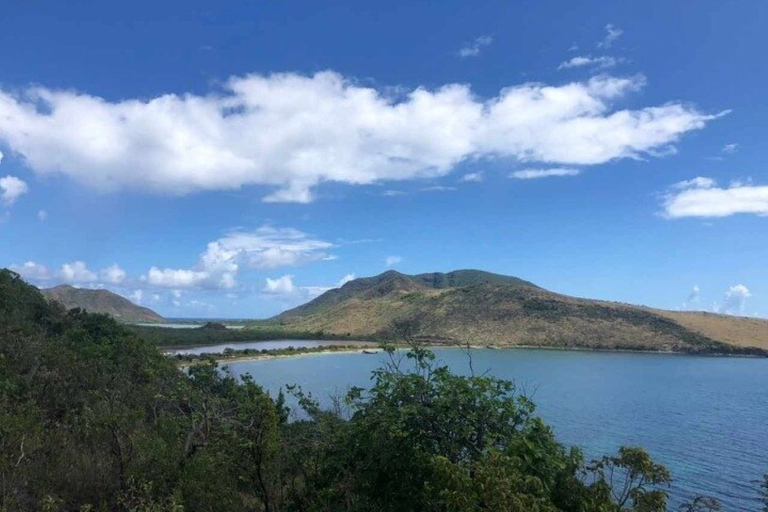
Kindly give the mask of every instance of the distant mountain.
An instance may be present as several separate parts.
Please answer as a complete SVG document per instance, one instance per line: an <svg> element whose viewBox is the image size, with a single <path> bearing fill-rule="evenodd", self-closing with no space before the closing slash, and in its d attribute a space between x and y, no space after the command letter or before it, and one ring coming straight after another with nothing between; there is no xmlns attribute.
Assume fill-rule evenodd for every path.
<svg viewBox="0 0 768 512"><path fill-rule="evenodd" d="M373 277L356 279L323 294L308 303L278 315L266 322L278 323L291 330L369 337L397 338L407 329L409 335L426 340L503 346L528 345L539 346L608 349L627 349L716 353L739 352L750 346L768 350L768 321L712 314L665 311L625 304L577 298L550 292L522 279L475 270L460 270L456 272L406 275L392 270Z"/></svg>
<svg viewBox="0 0 768 512"><path fill-rule="evenodd" d="M62 285L51 288L39 290L47 299L61 303L68 309L79 308L94 313L102 313L107 314L120 321L127 323L155 323L164 321L163 317L150 309L136 305L128 299L107 290L99 289L89 289L77 288L67 285Z"/></svg>

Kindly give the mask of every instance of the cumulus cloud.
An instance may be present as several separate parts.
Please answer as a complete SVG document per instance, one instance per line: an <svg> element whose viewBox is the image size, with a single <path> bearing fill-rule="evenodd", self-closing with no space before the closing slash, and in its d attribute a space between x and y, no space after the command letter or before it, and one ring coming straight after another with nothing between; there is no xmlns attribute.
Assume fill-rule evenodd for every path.
<svg viewBox="0 0 768 512"><path fill-rule="evenodd" d="M493 42L492 36L484 35L480 36L470 43L467 44L460 49L457 53L462 58L478 56L481 52L483 48L488 46Z"/></svg>
<svg viewBox="0 0 768 512"><path fill-rule="evenodd" d="M467 173L462 176L460 180L462 182L483 182L483 173L478 171L479 172L473 172Z"/></svg>
<svg viewBox="0 0 768 512"><path fill-rule="evenodd" d="M355 274L348 274L343 277L334 286L298 286L293 283L294 275L284 275L276 279L266 278L264 287L261 292L270 295L278 296L283 300L287 300L291 302L299 302L309 300L318 296L332 289L341 287L348 282L355 279Z"/></svg>
<svg viewBox="0 0 768 512"><path fill-rule="evenodd" d="M738 151L739 144L735 143L728 143L730 144L725 144L721 149L722 153L732 154Z"/></svg>
<svg viewBox="0 0 768 512"><path fill-rule="evenodd" d="M198 271L183 269L174 269L168 268L162 269L152 266L146 277L146 281L151 285L155 286L173 288L186 288L200 286L211 277L209 273L205 271Z"/></svg>
<svg viewBox="0 0 768 512"><path fill-rule="evenodd" d="M127 278L127 273L121 268L116 264L111 265L111 266L104 269L100 272L101 280L108 283L113 284L119 284L123 282Z"/></svg>
<svg viewBox="0 0 768 512"><path fill-rule="evenodd" d="M207 245L206 249L199 257L197 265L190 269L180 269L151 267L145 278L148 283L155 286L179 289L184 288L232 288L237 285L236 278L239 271L243 266L255 269L269 269L295 266L319 260L334 259L327 251L335 244L316 239L296 229L264 226L252 231L233 231Z"/></svg>
<svg viewBox="0 0 768 512"><path fill-rule="evenodd" d="M513 172L510 175L511 178L520 179L537 179L551 177L558 177L575 176L581 173L578 169L566 168L550 168L548 169L525 169Z"/></svg>
<svg viewBox="0 0 768 512"><path fill-rule="evenodd" d="M176 195L208 190L230 190L254 184L273 187L265 201L311 202L314 188L322 182L362 184L445 176L466 159L499 158L559 165L593 165L624 158L639 158L668 150L684 133L702 128L715 116L705 114L684 103L669 103L632 110L617 109L614 104L645 85L643 76L621 78L606 76L555 86L532 82L503 88L495 97L481 99L465 84L448 84L433 90L422 87L403 92L366 87L329 70L309 76L290 73L231 77L221 89L206 95L170 94L153 98L112 101L83 93L37 87L19 93L0 90L0 141L22 156L27 166L38 174L61 173L100 190L136 189Z"/></svg>
<svg viewBox="0 0 768 512"><path fill-rule="evenodd" d="M390 256L387 256L385 260L385 264L387 267L391 267L398 264L402 261L402 257L394 255Z"/></svg>
<svg viewBox="0 0 768 512"><path fill-rule="evenodd" d="M697 217L725 217L737 214L747 214L768 215L768 186L757 186L740 182L735 182L725 188L718 186L715 180L705 177L698 177L674 184L663 196L663 215L668 218Z"/></svg>
<svg viewBox="0 0 768 512"><path fill-rule="evenodd" d="M75 261L75 262L64 264L61 269L60 274L64 282L72 284L94 282L98 280L97 274L88 269L86 265L83 261Z"/></svg>
<svg viewBox="0 0 768 512"><path fill-rule="evenodd" d="M623 34L623 30L617 27L612 24L608 24L605 26L606 34L602 41L598 43L598 48L610 48L615 41Z"/></svg>
<svg viewBox="0 0 768 512"><path fill-rule="evenodd" d="M116 265L107 268L102 270L98 273L93 271L88 268L85 262L81 261L75 261L63 264L58 270L50 269L44 264L32 261L28 261L21 265L10 265L10 269L16 272L28 281L35 283L48 283L46 282L73 284L83 284L96 283L99 279L99 274L103 278L108 276L114 279L120 277L118 272L123 272L121 282L125 279L125 272ZM115 285L116 281L107 281Z"/></svg>
<svg viewBox="0 0 768 512"><path fill-rule="evenodd" d="M42 222L48 219L48 214L46 210L42 209L40 210L39 210L37 214L38 220L40 220Z"/></svg>
<svg viewBox="0 0 768 512"><path fill-rule="evenodd" d="M270 294L285 295L293 293L295 289L293 282L293 275L285 275L276 279L266 278L266 284L263 290L266 293Z"/></svg>
<svg viewBox="0 0 768 512"><path fill-rule="evenodd" d="M27 183L16 177L9 175L7 176L0 178L0 200L8 207L12 206L17 199L22 195L28 192L29 189Z"/></svg>
<svg viewBox="0 0 768 512"><path fill-rule="evenodd" d="M750 290L742 284L738 284L730 287L725 293L722 305L719 308L719 312L723 313L738 314L743 313L746 301L751 295Z"/></svg>
<svg viewBox="0 0 768 512"><path fill-rule="evenodd" d="M558 69L566 69L589 66L599 68L607 68L615 66L618 62L618 60L612 57L606 56L601 56L593 57L588 55L586 56L576 56L562 63L558 67Z"/></svg>

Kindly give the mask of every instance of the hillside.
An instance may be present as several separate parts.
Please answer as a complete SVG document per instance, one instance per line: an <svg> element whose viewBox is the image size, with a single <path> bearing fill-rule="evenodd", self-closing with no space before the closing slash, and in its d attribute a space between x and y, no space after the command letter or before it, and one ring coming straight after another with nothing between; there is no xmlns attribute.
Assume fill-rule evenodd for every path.
<svg viewBox="0 0 768 512"><path fill-rule="evenodd" d="M529 345L551 347L610 349L629 349L707 353L749 352L749 346L768 351L768 322L722 315L662 311L631 305L571 297L550 292L521 279L476 271L461 271L410 276L391 271L378 276L354 280L337 289L332 290L303 305L274 317L268 323L278 323L289 330L320 331L326 334L395 338L406 328L412 336L433 341L470 343L480 345L515 346Z"/></svg>
<svg viewBox="0 0 768 512"><path fill-rule="evenodd" d="M90 312L107 314L122 322L129 323L153 323L165 321L162 317L150 309L139 306L124 297L103 289L83 289L65 285L61 285L52 288L39 290L47 299L59 302L68 309L79 308Z"/></svg>

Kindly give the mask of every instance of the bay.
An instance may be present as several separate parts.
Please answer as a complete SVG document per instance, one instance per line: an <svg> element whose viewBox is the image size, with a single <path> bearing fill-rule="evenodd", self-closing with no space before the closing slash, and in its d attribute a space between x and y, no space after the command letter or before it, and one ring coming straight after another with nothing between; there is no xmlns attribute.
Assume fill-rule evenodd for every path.
<svg viewBox="0 0 768 512"><path fill-rule="evenodd" d="M672 471L674 481L670 489L672 510L683 500L698 494L713 496L722 502L724 511L753 511L761 509L755 481L768 471L768 359L653 354L514 349L504 350L476 349L471 352L474 373L488 372L498 377L515 381L519 389L533 398L539 415L553 427L559 440L567 444L580 446L588 459L615 452L622 445L642 446ZM333 395L341 395L352 386L369 387L371 371L382 364L384 355L366 355L355 353L330 353L264 360L232 362L229 366L235 374L249 373L273 395L287 384L297 384L329 406ZM458 349L435 349L438 359L458 373L470 373L467 355Z"/></svg>

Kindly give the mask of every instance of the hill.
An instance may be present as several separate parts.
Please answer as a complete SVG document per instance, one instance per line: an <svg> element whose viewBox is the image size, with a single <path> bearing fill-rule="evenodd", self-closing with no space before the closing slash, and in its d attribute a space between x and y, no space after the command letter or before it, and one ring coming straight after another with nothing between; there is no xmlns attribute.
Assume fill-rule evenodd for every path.
<svg viewBox="0 0 768 512"><path fill-rule="evenodd" d="M628 349L701 353L729 353L760 352L768 350L768 321L712 314L663 311L633 305L577 298L550 292L522 279L472 270L464 270L444 274L438 273L409 276L392 270L374 277L353 280L338 289L331 290L304 305L285 312L269 320L287 329L366 337L398 338L406 328L411 336L434 342L454 342L501 346L529 346L607 349Z"/></svg>
<svg viewBox="0 0 768 512"><path fill-rule="evenodd" d="M87 289L77 288L67 285L62 285L51 288L40 290L44 297L60 303L68 309L79 308L90 312L107 314L122 322L129 323L155 323L164 321L163 317L148 308L142 307L119 295L103 289Z"/></svg>

